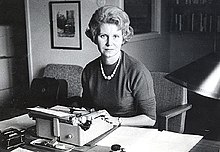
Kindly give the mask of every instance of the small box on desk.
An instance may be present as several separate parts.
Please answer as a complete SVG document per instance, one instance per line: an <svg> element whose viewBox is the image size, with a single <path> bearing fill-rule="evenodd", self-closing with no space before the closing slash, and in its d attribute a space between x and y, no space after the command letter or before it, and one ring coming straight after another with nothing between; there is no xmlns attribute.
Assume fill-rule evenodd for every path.
<svg viewBox="0 0 220 152"><path fill-rule="evenodd" d="M24 144L24 134L25 130L20 130L13 128L9 128L0 133L0 146L5 149L8 149L15 148L23 144Z"/></svg>

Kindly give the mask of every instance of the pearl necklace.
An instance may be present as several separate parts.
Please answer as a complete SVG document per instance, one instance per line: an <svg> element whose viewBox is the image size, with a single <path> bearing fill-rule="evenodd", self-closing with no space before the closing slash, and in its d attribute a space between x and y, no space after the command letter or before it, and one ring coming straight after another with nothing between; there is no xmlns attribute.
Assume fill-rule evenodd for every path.
<svg viewBox="0 0 220 152"><path fill-rule="evenodd" d="M111 80L114 76L119 65L121 57L119 57L117 64L111 75L107 76L105 75L102 63L101 58L100 60L100 64L102 76L103 76L105 80Z"/></svg>

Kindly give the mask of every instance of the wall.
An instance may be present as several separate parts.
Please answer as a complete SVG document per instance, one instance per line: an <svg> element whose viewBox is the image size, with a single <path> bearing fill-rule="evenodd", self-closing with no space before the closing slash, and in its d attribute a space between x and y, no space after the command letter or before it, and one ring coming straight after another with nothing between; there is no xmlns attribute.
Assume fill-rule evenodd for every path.
<svg viewBox="0 0 220 152"><path fill-rule="evenodd" d="M26 15L28 31L28 35L29 63L30 79L41 75L41 70L46 64L51 63L76 64L80 65L84 67L88 62L99 56L96 46L85 36L84 32L87 27L87 25L92 14L98 7L95 0L81 0L81 15L82 44L82 50L71 50L51 49L50 42L50 32L49 15L48 4L49 0L27 0L26 7L27 5ZM158 38L153 39L149 39L142 41L134 42L126 44L123 48L127 52L136 58L144 62L149 69L153 71L169 71L169 38L166 34L162 34L162 36ZM115 5L119 6L119 0L107 0L107 5ZM167 14L163 12L162 15Z"/></svg>
<svg viewBox="0 0 220 152"><path fill-rule="evenodd" d="M4 105L4 106L8 106L12 103L14 96L15 96L23 91L24 93L28 86L28 78L26 50L26 38L24 10L24 5L23 0L9 0L5 1L0 1L0 17L1 15L0 22L0 72L1 70L0 77L0 107Z"/></svg>
<svg viewBox="0 0 220 152"><path fill-rule="evenodd" d="M212 34L204 33L171 33L170 36L170 71L172 71L177 69L185 65L190 63L203 56L214 51L214 38Z"/></svg>
<svg viewBox="0 0 220 152"><path fill-rule="evenodd" d="M154 39L150 39L142 41L136 42L132 42L127 44L122 48L125 48L126 52L131 55L143 62L147 68L151 71L160 71L169 72L169 40L169 36L165 35L161 35L163 36Z"/></svg>

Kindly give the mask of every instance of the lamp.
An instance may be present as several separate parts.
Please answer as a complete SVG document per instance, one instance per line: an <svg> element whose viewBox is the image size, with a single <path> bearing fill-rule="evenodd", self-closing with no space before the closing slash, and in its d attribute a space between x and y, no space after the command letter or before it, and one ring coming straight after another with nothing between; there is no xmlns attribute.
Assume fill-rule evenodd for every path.
<svg viewBox="0 0 220 152"><path fill-rule="evenodd" d="M181 68L166 75L165 78L169 80L186 88L191 91L201 95L207 97L211 98L217 101L220 101L220 52L213 52ZM209 139L217 141L220 141L220 139L219 120L214 122L218 124L217 127L213 128L212 131L205 135L205 139ZM217 120L220 119L218 115Z"/></svg>
<svg viewBox="0 0 220 152"><path fill-rule="evenodd" d="M165 78L175 83L187 88L189 90L197 93L201 95L215 99L220 100L220 52L213 52L181 68L176 70L177 71L172 72L165 76Z"/></svg>

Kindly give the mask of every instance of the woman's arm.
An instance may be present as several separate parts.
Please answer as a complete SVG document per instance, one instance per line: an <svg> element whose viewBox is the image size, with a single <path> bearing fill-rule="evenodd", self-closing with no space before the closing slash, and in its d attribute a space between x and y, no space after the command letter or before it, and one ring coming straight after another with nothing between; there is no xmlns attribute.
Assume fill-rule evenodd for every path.
<svg viewBox="0 0 220 152"><path fill-rule="evenodd" d="M123 117L120 117L119 120L121 125L124 126L137 126L139 127L152 126L154 125L156 121L147 116L143 114L141 115L140 115L132 117L125 117L127 118Z"/></svg>
<svg viewBox="0 0 220 152"><path fill-rule="evenodd" d="M132 126L139 127L152 126L154 125L156 121L147 116L143 114L131 117L114 117L109 114L106 110L103 110L105 114L105 120L110 123L117 125L119 125L119 124L123 126Z"/></svg>
<svg viewBox="0 0 220 152"><path fill-rule="evenodd" d="M130 72L131 77L130 78L130 83L132 95L134 98L135 108L136 112L136 116L132 117L128 117L122 118L122 125L141 126L152 126L155 124L156 116L156 100L154 90L153 80L150 71L141 63L137 64L135 64L136 66Z"/></svg>

